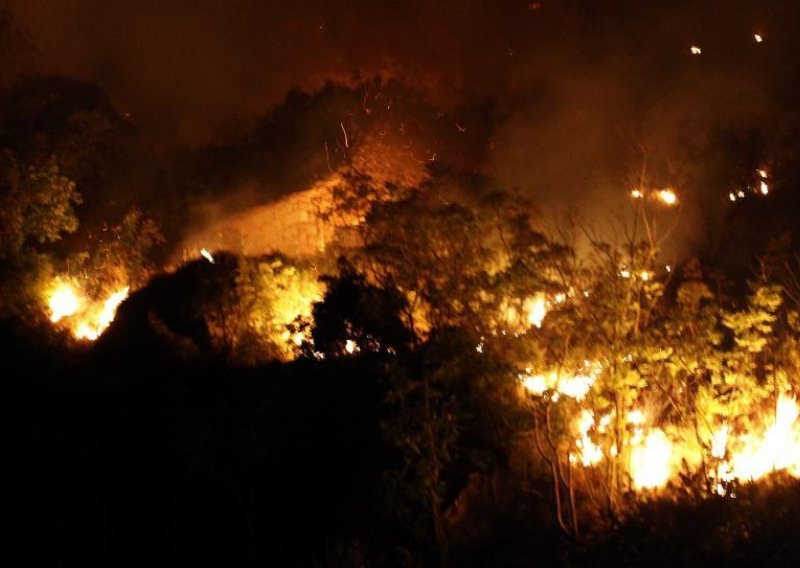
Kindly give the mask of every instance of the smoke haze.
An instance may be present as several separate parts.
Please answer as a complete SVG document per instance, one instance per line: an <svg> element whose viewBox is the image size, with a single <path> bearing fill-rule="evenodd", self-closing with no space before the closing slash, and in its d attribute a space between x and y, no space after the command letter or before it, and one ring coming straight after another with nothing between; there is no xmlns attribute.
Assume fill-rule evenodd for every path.
<svg viewBox="0 0 800 568"><path fill-rule="evenodd" d="M74 75L103 86L151 139L168 144L204 144L238 131L280 101L293 86L313 90L329 79L347 84L377 75L401 80L424 93L433 104L448 110L491 102L486 124L465 129L464 136L480 136L488 159L476 165L508 187L519 188L544 204L580 203L589 208L625 193L625 181L646 154L651 181L663 184L684 184L685 214L695 224L724 197L698 185L698 170L718 132L773 132L796 113L799 87L796 83L800 10L795 2L740 2L735 9L723 1L662 0L649 2L614 0L490 1L363 0L272 2L253 0L160 1L58 0L19 0L12 4L19 25L30 33L42 71ZM702 55L692 55L690 46L701 47Z"/></svg>

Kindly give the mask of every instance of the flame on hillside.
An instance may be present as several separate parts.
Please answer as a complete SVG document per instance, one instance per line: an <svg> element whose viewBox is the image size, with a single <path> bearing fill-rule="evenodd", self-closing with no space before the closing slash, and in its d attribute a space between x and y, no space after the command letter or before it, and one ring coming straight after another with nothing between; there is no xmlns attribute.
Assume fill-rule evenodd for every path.
<svg viewBox="0 0 800 568"><path fill-rule="evenodd" d="M774 471L785 471L794 477L800 477L800 426L797 421L800 410L795 399L784 394L779 397L775 407L773 420L764 422L770 425L761 432L749 432L731 436L728 425L724 425L715 432L712 438L712 456L721 460L717 473L720 480L724 482L757 480Z"/></svg>
<svg viewBox="0 0 800 568"><path fill-rule="evenodd" d="M775 407L769 411L755 412L756 421L766 425L762 430L735 432L727 425L721 426L711 434L706 456L719 465L710 473L717 481L713 491L721 495L728 495L727 485L734 481L741 482L755 481L773 472L782 471L800 479L800 408L795 398L781 394ZM697 455L698 449L690 443L691 433L665 429L650 425L651 417L641 409L634 409L627 414L628 434L623 441L623 450L628 453L627 472L634 490L656 490L678 481L679 474L687 468L694 470L700 465ZM603 370L601 364L586 362L584 370L571 374L560 374L555 371L533 375L529 369L519 375L519 381L526 391L535 398L548 397L551 403L558 403L562 396L583 404ZM587 468L598 466L607 459L616 457L620 451L609 437L610 426L614 418L613 412L602 415L598 421L590 408L581 408L575 420L576 437L573 442L575 450L569 453L569 462Z"/></svg>
<svg viewBox="0 0 800 568"><path fill-rule="evenodd" d="M125 286L113 291L101 299L89 298L78 285L71 281L59 279L55 282L52 289L47 296L47 304L49 311L49 317L52 322L69 330L75 339L89 341L95 341L111 324L116 314L117 308L127 297L129 293L129 287Z"/></svg>

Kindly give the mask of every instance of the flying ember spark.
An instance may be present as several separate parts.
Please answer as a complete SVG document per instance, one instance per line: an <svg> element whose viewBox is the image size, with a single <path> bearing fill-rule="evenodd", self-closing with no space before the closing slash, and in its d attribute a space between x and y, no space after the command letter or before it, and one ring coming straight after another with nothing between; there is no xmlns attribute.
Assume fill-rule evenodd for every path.
<svg viewBox="0 0 800 568"><path fill-rule="evenodd" d="M642 199L644 195L642 191L639 189L635 189L631 190L630 195L633 199Z"/></svg>
<svg viewBox="0 0 800 568"><path fill-rule="evenodd" d="M764 169L759 169L755 171L760 179L759 190L762 195L768 195L769 191L769 187L767 183L768 175L767 171Z"/></svg>
<svg viewBox="0 0 800 568"><path fill-rule="evenodd" d="M698 46L694 45L690 47L690 50L691 54L695 55L699 55L702 54L702 49Z"/></svg>
<svg viewBox="0 0 800 568"><path fill-rule="evenodd" d="M201 247L200 252L201 256L205 258L209 263L214 264L214 260L213 255L206 249Z"/></svg>
<svg viewBox="0 0 800 568"><path fill-rule="evenodd" d="M755 33L753 37L754 37L754 40L758 43L762 43L763 41L763 37L761 34Z"/></svg>

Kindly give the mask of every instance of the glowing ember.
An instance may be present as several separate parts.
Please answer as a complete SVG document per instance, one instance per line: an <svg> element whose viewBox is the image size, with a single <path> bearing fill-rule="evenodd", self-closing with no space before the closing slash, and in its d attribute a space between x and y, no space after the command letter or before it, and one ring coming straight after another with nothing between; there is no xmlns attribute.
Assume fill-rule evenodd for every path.
<svg viewBox="0 0 800 568"><path fill-rule="evenodd" d="M763 41L763 36L757 33L756 32L753 36L755 41L758 43L762 43Z"/></svg>
<svg viewBox="0 0 800 568"><path fill-rule="evenodd" d="M630 470L631 478L636 489L654 489L664 487L669 480L671 474L672 444L663 431L659 429L654 429L643 438L638 438L631 451Z"/></svg>
<svg viewBox="0 0 800 568"><path fill-rule="evenodd" d="M53 291L48 300L48 306L51 313L50 318L53 323L55 323L66 317L73 316L80 308L81 303L73 288L66 283L62 283Z"/></svg>
<svg viewBox="0 0 800 568"><path fill-rule="evenodd" d="M201 256L206 259L209 263L214 264L214 260L213 255L206 249L201 247L200 252Z"/></svg>
<svg viewBox="0 0 800 568"><path fill-rule="evenodd" d="M345 350L348 354L352 354L356 352L358 349L358 347L355 341L348 339L345 343Z"/></svg>
<svg viewBox="0 0 800 568"><path fill-rule="evenodd" d="M676 204L678 200L677 193L676 195L675 191L669 188L660 189L656 194L657 199L663 204L668 206L672 206Z"/></svg>
<svg viewBox="0 0 800 568"><path fill-rule="evenodd" d="M633 189L635 190L631 190L630 195L633 199L642 199L644 195L642 191L638 189Z"/></svg>
<svg viewBox="0 0 800 568"><path fill-rule="evenodd" d="M694 45L690 47L690 50L691 54L695 55L699 55L702 54L702 49L698 46Z"/></svg>

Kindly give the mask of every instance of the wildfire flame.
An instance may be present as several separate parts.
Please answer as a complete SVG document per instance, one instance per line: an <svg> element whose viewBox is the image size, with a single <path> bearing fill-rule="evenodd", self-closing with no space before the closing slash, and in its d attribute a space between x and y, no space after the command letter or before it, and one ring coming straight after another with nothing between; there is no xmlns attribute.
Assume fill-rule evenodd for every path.
<svg viewBox="0 0 800 568"><path fill-rule="evenodd" d="M514 306L516 305L506 303L502 309L504 312L505 324L511 326L512 330L521 332L532 326L537 328L541 328L544 320L551 308L555 305L564 303L567 299L567 294L563 293L557 293L549 298L542 292L538 292L524 299L520 308Z"/></svg>
<svg viewBox="0 0 800 568"><path fill-rule="evenodd" d="M722 496L728 493L724 483L755 481L775 471L783 471L800 479L800 426L798 420L800 409L795 398L782 394L777 401L773 422L761 435L750 433L734 435L726 423L715 430L710 437L710 456L719 461L713 476L718 480L713 490ZM637 490L653 490L665 487L678 472L676 465L689 450L671 438L660 428L645 428L647 417L641 410L635 409L629 413L627 422L633 427L633 434L627 442L630 449L629 473L633 488ZM570 461L588 467L596 465L605 458L602 447L590 438L589 432L594 428L603 434L611 422L612 414L605 414L597 424L592 410L582 409L577 420L576 455L570 454ZM523 383L530 392L541 393L550 387L546 377L530 377ZM609 449L609 456L618 455L614 446Z"/></svg>
<svg viewBox="0 0 800 568"><path fill-rule="evenodd" d="M774 409L774 417L760 434L756 432L735 433L728 424L721 425L712 432L707 449L717 465L710 478L716 480L714 491L721 495L727 495L726 484L735 481L745 482L757 480L775 471L783 471L800 479L800 407L794 397L784 394L779 396ZM663 429L649 426L647 414L638 408L627 412L627 422L630 435L622 444L630 450L627 466L633 490L655 490L665 487L678 473L678 464L691 468L693 452L679 432L666 433ZM563 374L557 371L535 373L529 368L519 375L520 384L530 395L547 396L555 403L563 396L579 402L584 400L603 370L603 365L597 362L586 361L582 369L570 374ZM575 420L576 436L573 443L576 450L568 452L569 462L587 467L595 466L608 456L618 456L617 445L595 441L590 434L607 435L614 415L613 410L596 420L594 411L583 407Z"/></svg>
<svg viewBox="0 0 800 568"><path fill-rule="evenodd" d="M593 442L589 436L589 430L595 426L594 413L587 409L583 409L578 422L578 429L580 436L576 442L576 446L579 450L578 458L584 467L588 467L599 463L603 458L603 453L601 447ZM571 455L571 461L575 461Z"/></svg>
<svg viewBox="0 0 800 568"><path fill-rule="evenodd" d="M718 459L725 458L729 429L728 425L723 425L721 428L712 434L711 443L711 456Z"/></svg>
<svg viewBox="0 0 800 568"><path fill-rule="evenodd" d="M48 300L48 306L51 312L50 319L53 323L57 323L63 318L72 316L80 309L81 303L72 286L66 283L60 283L51 294Z"/></svg>
<svg viewBox="0 0 800 568"><path fill-rule="evenodd" d="M552 390L559 394L581 401L589 392L602 371L602 365L596 362L586 361L581 369L572 374L561 374L555 371L544 374L533 374L532 369L528 368L517 377L525 390L532 394L539 396L543 394L548 390Z"/></svg>
<svg viewBox="0 0 800 568"><path fill-rule="evenodd" d="M664 487L669 480L672 473L671 463L672 465L673 444L661 429L653 429L645 435L640 432L635 438L631 452L630 467L630 473L635 489L654 489Z"/></svg>
<svg viewBox="0 0 800 568"><path fill-rule="evenodd" d="M120 288L109 295L101 302L94 302L85 296L78 287L61 281L53 290L47 299L47 303L50 311L50 320L54 323L61 323L68 328L76 339L94 341L109 327L115 317L117 308L127 297L129 293L129 287Z"/></svg>
<svg viewBox="0 0 800 568"><path fill-rule="evenodd" d="M796 425L800 410L795 399L782 394L778 400L773 424L765 430L763 436L744 435L728 443L732 446L731 458L726 471L721 477L726 481L734 479L743 481L756 480L773 471L784 470L796 477L800 477L800 433Z"/></svg>
<svg viewBox="0 0 800 568"><path fill-rule="evenodd" d="M527 315L527 320L530 325L540 328L547 313L547 306L545 298L543 294L538 294L534 297L524 301L523 309Z"/></svg>

